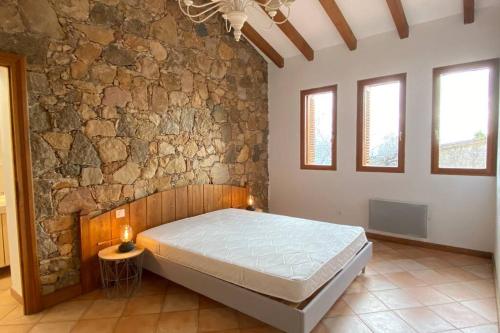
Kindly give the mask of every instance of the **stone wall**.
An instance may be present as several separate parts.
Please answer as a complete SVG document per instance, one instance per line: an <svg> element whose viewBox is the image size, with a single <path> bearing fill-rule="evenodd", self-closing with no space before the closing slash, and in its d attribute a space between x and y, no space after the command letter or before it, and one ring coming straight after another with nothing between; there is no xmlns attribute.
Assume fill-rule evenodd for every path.
<svg viewBox="0 0 500 333"><path fill-rule="evenodd" d="M38 249L43 294L79 282L79 255L78 212L97 213L161 190L192 183L242 184L249 183L259 205L266 207L268 178L267 163L268 113L267 106L267 64L246 41L237 43L224 31L222 22L217 19L195 26L178 11L177 0L0 0L0 50L25 54L29 62L28 87Z"/></svg>

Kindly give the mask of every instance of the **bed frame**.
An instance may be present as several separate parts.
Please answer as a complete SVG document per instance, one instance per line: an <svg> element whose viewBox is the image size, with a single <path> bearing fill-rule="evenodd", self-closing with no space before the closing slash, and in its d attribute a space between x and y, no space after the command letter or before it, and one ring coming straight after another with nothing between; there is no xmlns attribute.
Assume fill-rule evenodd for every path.
<svg viewBox="0 0 500 333"><path fill-rule="evenodd" d="M176 283L275 327L289 333L307 333L312 330L357 276L364 270L372 256L372 245L369 241L348 263L337 275L328 282L302 306L294 306L192 269L167 260L146 251L144 261L144 268ZM149 228L185 218L225 208L245 208L249 189L235 186L205 184L207 185L191 185L157 193L94 217L81 216L81 242L82 246L81 271L81 280L84 293L99 288L99 269L97 257L98 250L119 242L119 226L126 222L130 224L136 234ZM120 209L125 209L125 216L117 221L116 212Z"/></svg>

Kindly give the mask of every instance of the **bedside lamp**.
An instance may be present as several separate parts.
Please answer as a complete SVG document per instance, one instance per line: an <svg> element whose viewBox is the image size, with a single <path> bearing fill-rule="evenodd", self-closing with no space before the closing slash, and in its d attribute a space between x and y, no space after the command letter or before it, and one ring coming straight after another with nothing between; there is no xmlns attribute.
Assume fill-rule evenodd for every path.
<svg viewBox="0 0 500 333"><path fill-rule="evenodd" d="M121 243L118 249L119 249L120 252L125 253L134 250L135 246L134 242L133 241L133 231L132 227L128 224L125 224L120 227L120 237Z"/></svg>
<svg viewBox="0 0 500 333"><path fill-rule="evenodd" d="M251 195L249 195L247 203L247 207L246 209L250 211L255 211L254 201L254 197Z"/></svg>

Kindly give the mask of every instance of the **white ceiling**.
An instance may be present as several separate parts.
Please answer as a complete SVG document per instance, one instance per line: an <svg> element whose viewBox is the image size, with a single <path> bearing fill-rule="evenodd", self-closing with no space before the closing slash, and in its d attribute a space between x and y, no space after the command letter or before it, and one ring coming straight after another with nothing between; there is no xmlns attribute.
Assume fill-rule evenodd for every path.
<svg viewBox="0 0 500 333"><path fill-rule="evenodd" d="M337 31L318 0L296 0L292 7L289 20L315 51L344 43ZM390 31L397 31L385 0L337 0L337 3L358 40L371 36ZM459 14L463 12L463 0L402 0L405 13L410 26ZM299 50L295 47L277 26L271 25L263 11L251 8L248 12L250 25L265 39L286 59L301 54ZM500 6L500 0L476 0L476 8L495 6ZM286 16L286 10L282 11Z"/></svg>

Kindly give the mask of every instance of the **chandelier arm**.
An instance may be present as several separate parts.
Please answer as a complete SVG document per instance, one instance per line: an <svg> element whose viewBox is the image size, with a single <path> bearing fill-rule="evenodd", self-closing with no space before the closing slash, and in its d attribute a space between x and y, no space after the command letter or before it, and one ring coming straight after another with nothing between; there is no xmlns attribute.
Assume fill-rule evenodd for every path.
<svg viewBox="0 0 500 333"><path fill-rule="evenodd" d="M208 17L214 16L213 15L214 13L218 13L219 11L219 5L217 4L199 13L193 14L190 13L189 8L188 6L187 10L187 14L186 15L191 19L197 19L203 16L213 10L214 10ZM206 21L206 19L203 19L203 21Z"/></svg>
<svg viewBox="0 0 500 333"><path fill-rule="evenodd" d="M265 9L262 8L262 10L259 9L260 5L256 7L254 6L250 6L260 15L261 15L267 19L268 19L269 23L270 24L265 26L259 25L263 27L263 29L270 30L272 29L273 25L278 24L282 24L288 21L288 17L283 21L277 22L271 17L269 15L265 10ZM290 11L290 9L289 8L288 11L288 15Z"/></svg>
<svg viewBox="0 0 500 333"><path fill-rule="evenodd" d="M280 25L285 23L289 21L289 18L291 11L289 6L287 9L287 15L285 15L285 19L281 21L276 21L273 19L274 24Z"/></svg>
<svg viewBox="0 0 500 333"><path fill-rule="evenodd" d="M178 0L179 6L179 7L184 15L189 16L187 17L191 19L193 18L197 18L201 16L214 9L218 9L215 11L218 12L219 8L216 7L220 7L222 6L218 3L215 4L215 5L212 3L209 4L213 6L200 13L195 14L191 14L189 9L193 6L187 6L186 9L183 8L181 2L183 0ZM218 2L221 2L221 0L218 0Z"/></svg>
<svg viewBox="0 0 500 333"><path fill-rule="evenodd" d="M193 4L188 7L197 8L203 8L209 6L210 6L217 3L218 4L226 1L224 0L215 0L199 5ZM178 0L180 1L182 0Z"/></svg>
<svg viewBox="0 0 500 333"><path fill-rule="evenodd" d="M258 2L257 5L261 6L261 7L265 8L269 7L270 3L271 5L272 0L268 0L263 3Z"/></svg>
<svg viewBox="0 0 500 333"><path fill-rule="evenodd" d="M218 13L220 12L218 11L214 11L207 16L205 18L199 19L196 17L189 17L189 19L193 22L197 24L200 24L205 22Z"/></svg>

